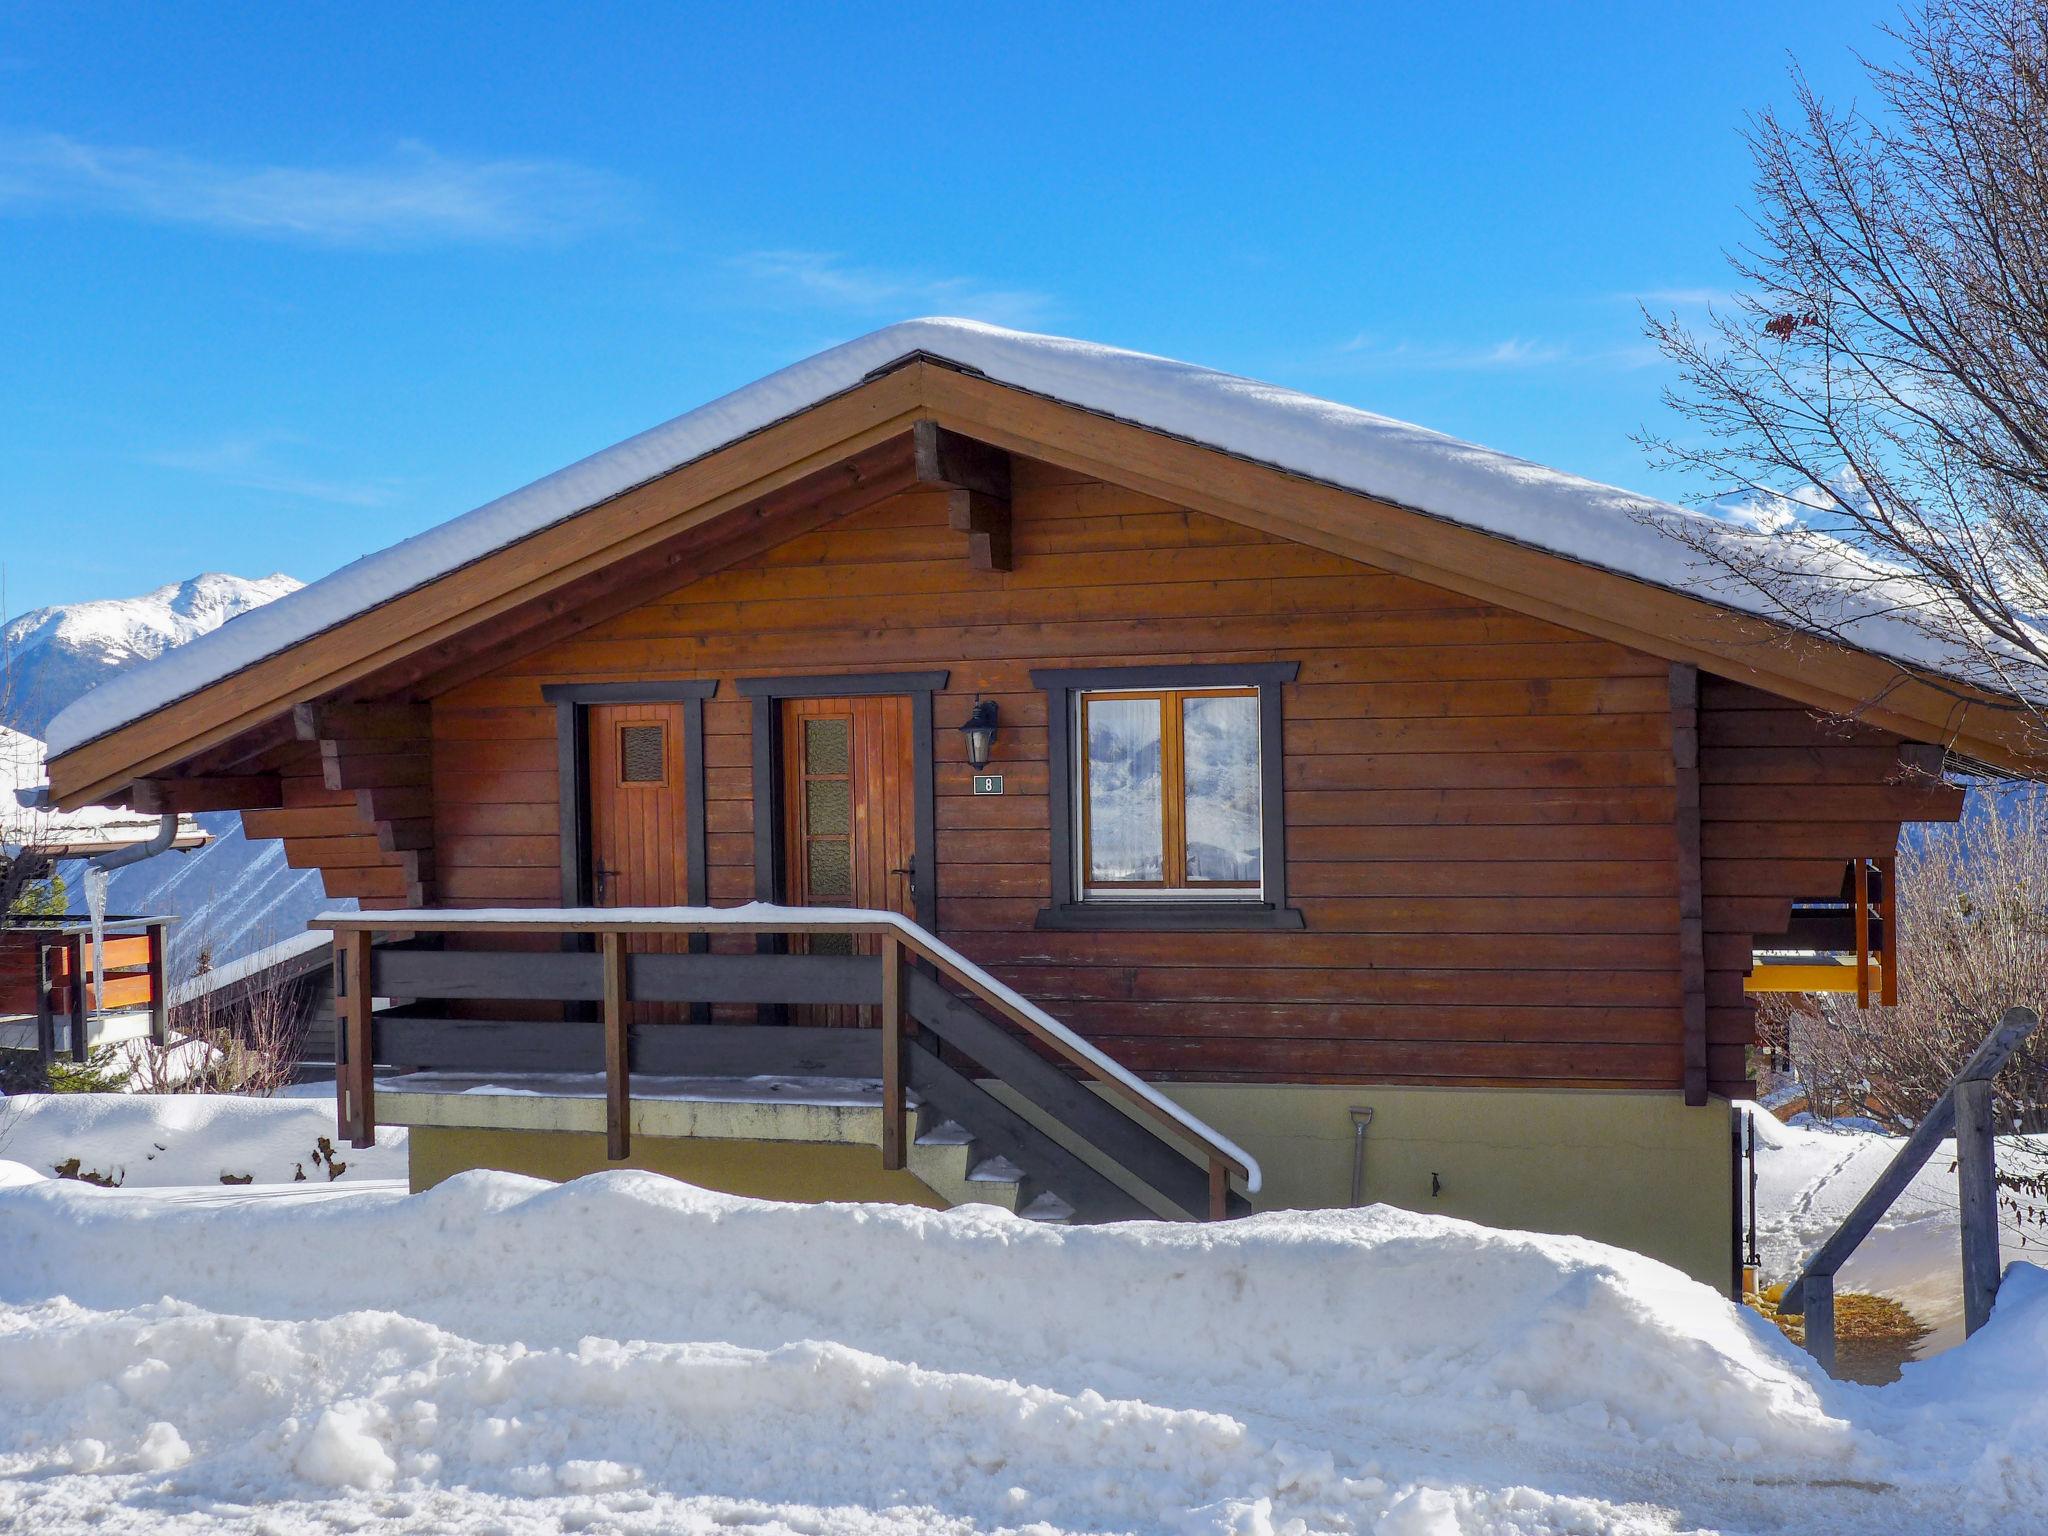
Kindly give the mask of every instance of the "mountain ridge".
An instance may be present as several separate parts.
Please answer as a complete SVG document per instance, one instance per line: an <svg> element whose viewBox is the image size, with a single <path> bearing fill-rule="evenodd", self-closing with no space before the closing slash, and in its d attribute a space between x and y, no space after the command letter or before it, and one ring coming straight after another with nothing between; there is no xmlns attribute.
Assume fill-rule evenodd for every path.
<svg viewBox="0 0 2048 1536"><path fill-rule="evenodd" d="M255 579L209 571L132 597L89 600L40 608L8 620L0 630L0 723L39 740L51 717L107 678L153 659L303 585L283 572ZM169 932L167 968L174 983L197 971L201 958L214 967L303 931L308 918L324 908L351 904L327 899L318 870L291 870L279 840L251 842L243 836L238 812L201 813L196 819L213 840L195 851L166 853L115 871L109 883L108 911L175 916ZM83 863L69 860L59 865L74 911L83 911Z"/></svg>
<svg viewBox="0 0 2048 1536"><path fill-rule="evenodd" d="M220 572L208 572L131 597L88 600L39 608L9 619L0 631L0 722L42 739L54 714L113 674L156 657L304 585L284 572L253 579Z"/></svg>

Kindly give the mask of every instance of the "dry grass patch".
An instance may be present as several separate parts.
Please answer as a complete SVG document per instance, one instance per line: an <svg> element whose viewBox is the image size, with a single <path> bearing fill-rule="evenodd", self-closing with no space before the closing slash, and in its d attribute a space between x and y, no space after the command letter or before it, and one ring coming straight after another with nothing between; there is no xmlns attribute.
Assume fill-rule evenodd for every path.
<svg viewBox="0 0 2048 1536"><path fill-rule="evenodd" d="M1899 1380L1903 1364L1914 1358L1914 1349L1932 1331L1918 1321L1908 1309L1886 1296L1844 1291L1835 1297L1837 1363L1833 1374L1839 1379L1880 1386ZM1782 1282L1745 1295L1745 1301L1803 1348L1805 1341L1804 1317L1785 1316L1776 1309L1787 1286Z"/></svg>

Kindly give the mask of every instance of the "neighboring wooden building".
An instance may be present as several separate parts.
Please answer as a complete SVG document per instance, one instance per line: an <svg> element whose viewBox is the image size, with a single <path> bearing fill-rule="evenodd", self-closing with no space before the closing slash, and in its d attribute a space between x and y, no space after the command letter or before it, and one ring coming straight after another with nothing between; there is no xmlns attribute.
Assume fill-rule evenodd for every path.
<svg viewBox="0 0 2048 1536"><path fill-rule="evenodd" d="M1927 675L1882 617L1860 621L1869 650L1794 632L1701 595L1628 497L1376 418L1150 358L923 321L840 348L271 605L56 722L53 777L64 802L228 809L363 907L434 912L344 925L342 949L398 1007L360 1015L344 1125L410 1119L420 1183L469 1160L564 1173L618 1154L746 1192L936 1199L1057 1195L1086 1214L1205 1209L1231 1180L1233 1208L1374 1199L1629 1243L1720 1280L1734 1262L1729 1099L1748 1096L1755 951L1887 949L1884 880L1902 822L1955 817L1944 752L2031 772L2010 702ZM900 913L908 927L757 912L745 929L684 913L658 938L610 911L751 903ZM723 1091L630 1081L632 1075L878 1079L874 1092ZM609 1101L549 1076L521 1096L460 1094L466 1082L609 1066ZM1050 1055L1133 1113L1108 1121L1034 1065ZM936 1151L968 1140L1020 1167L934 1171ZM1173 1101L1164 1108L1058 1034L1045 1015ZM799 1157L760 1106L777 1099L807 1124ZM907 1147L889 1109L903 1084L922 1104ZM368 1082L375 1062L469 1076ZM973 723L995 727L985 762L970 762Z"/></svg>

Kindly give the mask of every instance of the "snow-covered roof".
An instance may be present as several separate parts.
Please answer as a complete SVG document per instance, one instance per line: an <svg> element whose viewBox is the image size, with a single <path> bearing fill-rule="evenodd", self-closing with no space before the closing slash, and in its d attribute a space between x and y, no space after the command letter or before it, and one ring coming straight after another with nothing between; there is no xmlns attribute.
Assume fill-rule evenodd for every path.
<svg viewBox="0 0 2048 1536"><path fill-rule="evenodd" d="M94 689L61 713L48 728L52 752L66 752L555 523L859 385L877 370L920 352L979 372L991 380L1645 581L1705 596L1712 573L1684 544L1642 519L1683 519L1725 528L1730 539L1758 537L1750 530L1367 411L1194 365L1083 341L1025 333L956 318L901 322L812 356L410 539L362 559ZM1954 673L1965 664L1899 611L1899 591L1844 592L1841 632L1860 647L1908 664ZM1713 601L1766 614L1761 595L1716 584Z"/></svg>
<svg viewBox="0 0 2048 1536"><path fill-rule="evenodd" d="M65 812L24 804L21 795L47 787L45 743L32 736L0 725L0 846L10 850L29 846L58 856L83 857L148 840L159 831L160 817L126 809L92 806ZM180 818L174 845L188 848L205 840L205 835L190 814Z"/></svg>
<svg viewBox="0 0 2048 1536"><path fill-rule="evenodd" d="M326 930L310 929L194 976L172 988L169 1000L172 1006L178 1006L260 976L291 961L330 948L332 934Z"/></svg>

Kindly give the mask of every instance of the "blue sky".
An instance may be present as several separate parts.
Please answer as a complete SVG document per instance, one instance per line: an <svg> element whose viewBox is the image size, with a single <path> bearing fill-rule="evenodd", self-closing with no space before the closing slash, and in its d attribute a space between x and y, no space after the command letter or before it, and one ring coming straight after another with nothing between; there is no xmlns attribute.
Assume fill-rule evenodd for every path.
<svg viewBox="0 0 2048 1536"><path fill-rule="evenodd" d="M1662 423L1665 370L1641 339L1635 301L1689 309L1727 283L1720 251L1743 237L1749 166L1738 135L1745 112L1786 99L1788 55L1845 98L1885 5L1332 7L866 6L28 5L0 9L0 540L7 610L134 592L208 569L314 577L831 343L913 314L961 314L1162 352L1329 395L1607 480L1678 496L1692 490L1653 475L1629 434Z"/></svg>

